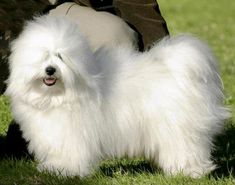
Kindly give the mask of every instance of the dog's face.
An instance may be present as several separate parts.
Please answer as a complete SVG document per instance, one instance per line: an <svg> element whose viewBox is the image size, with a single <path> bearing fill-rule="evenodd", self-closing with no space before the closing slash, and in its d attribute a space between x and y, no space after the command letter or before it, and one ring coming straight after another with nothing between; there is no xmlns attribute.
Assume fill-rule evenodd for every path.
<svg viewBox="0 0 235 185"><path fill-rule="evenodd" d="M35 48L35 51L31 50L32 53L37 53L38 51L38 56L35 55L34 59L26 59L27 62L21 62L23 63L18 69L15 65L16 69L15 70L21 71L22 75L22 81L24 78L24 85L28 87L30 91L34 90L38 93L48 95L54 95L64 93L65 87L69 85L68 81L73 82L74 82L74 79L68 79L71 78L76 78L76 76L74 72L69 66L66 62L67 61L63 60L60 53L49 53L48 51L40 50L39 48Z"/></svg>
<svg viewBox="0 0 235 185"><path fill-rule="evenodd" d="M62 19L58 19L50 20L48 24L47 23L48 18L42 19L41 17L40 21L29 23L23 32L19 37L12 45L12 53L10 57L10 77L8 80L7 94L12 98L16 97L35 106L55 106L60 104L65 101L73 101L73 97L78 97L80 93L84 93L85 86L92 86L92 74L95 74L95 66L90 64L94 61L93 55L88 45L78 31L77 33L77 27L73 24Z"/></svg>

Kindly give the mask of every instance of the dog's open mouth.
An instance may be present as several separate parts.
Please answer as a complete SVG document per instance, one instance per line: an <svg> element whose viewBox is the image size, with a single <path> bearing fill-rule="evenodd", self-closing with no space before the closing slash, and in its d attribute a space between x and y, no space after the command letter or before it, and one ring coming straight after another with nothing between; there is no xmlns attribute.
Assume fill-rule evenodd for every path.
<svg viewBox="0 0 235 185"><path fill-rule="evenodd" d="M48 86L53 86L56 82L58 80L54 77L47 77L43 79L44 84Z"/></svg>

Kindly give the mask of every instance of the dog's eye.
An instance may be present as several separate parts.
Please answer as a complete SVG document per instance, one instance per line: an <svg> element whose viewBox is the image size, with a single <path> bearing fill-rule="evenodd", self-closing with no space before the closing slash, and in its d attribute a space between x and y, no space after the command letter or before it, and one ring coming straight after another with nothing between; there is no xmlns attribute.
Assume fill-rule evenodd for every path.
<svg viewBox="0 0 235 185"><path fill-rule="evenodd" d="M56 55L59 59L63 61L63 59L60 53L57 53Z"/></svg>

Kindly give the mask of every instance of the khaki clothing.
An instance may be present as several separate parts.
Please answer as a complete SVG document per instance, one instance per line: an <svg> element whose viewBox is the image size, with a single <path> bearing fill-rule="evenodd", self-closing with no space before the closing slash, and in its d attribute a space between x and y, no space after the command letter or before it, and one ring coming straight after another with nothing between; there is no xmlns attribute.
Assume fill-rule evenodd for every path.
<svg viewBox="0 0 235 185"><path fill-rule="evenodd" d="M140 42L139 45L141 50L146 49L152 45L154 41L155 42L161 38L169 34L166 23L164 19L161 15L159 7L156 0L99 0L73 0L82 5L90 6L97 10L103 10L111 12L117 15L123 19L134 29L139 33Z"/></svg>

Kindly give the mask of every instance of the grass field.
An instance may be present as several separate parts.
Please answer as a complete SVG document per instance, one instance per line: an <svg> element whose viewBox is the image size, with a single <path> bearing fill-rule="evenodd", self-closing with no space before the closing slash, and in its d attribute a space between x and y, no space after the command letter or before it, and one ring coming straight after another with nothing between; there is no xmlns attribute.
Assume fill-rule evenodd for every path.
<svg viewBox="0 0 235 185"><path fill-rule="evenodd" d="M76 178L61 178L51 174L37 172L35 162L26 158L17 159L13 157L6 156L2 147L5 143L5 138L8 125L12 118L9 109L9 103L5 97L0 97L0 185L26 185L30 184L41 185L53 185L57 184L61 185L88 184L111 184L115 185L130 184L143 184L147 185L154 184L160 185L165 184L171 184L175 185L182 184L192 185L205 184L216 184L220 185L235 184L235 111L235 36L235 3L231 0L216 1L214 0L199 0L195 1L185 0L178 1L172 0L158 0L161 8L162 13L167 22L169 30L172 35L185 32L194 34L207 41L214 51L219 60L219 65L224 83L226 98L225 103L232 108L232 118L227 121L225 130L223 135L219 136L216 142L216 149L213 154L214 159L218 165L218 169L211 174L200 179L193 179L186 177L180 175L176 177L167 177L159 170L152 167L149 162L142 159L128 160L127 159L108 161L103 162L100 167L92 176L82 179Z"/></svg>

